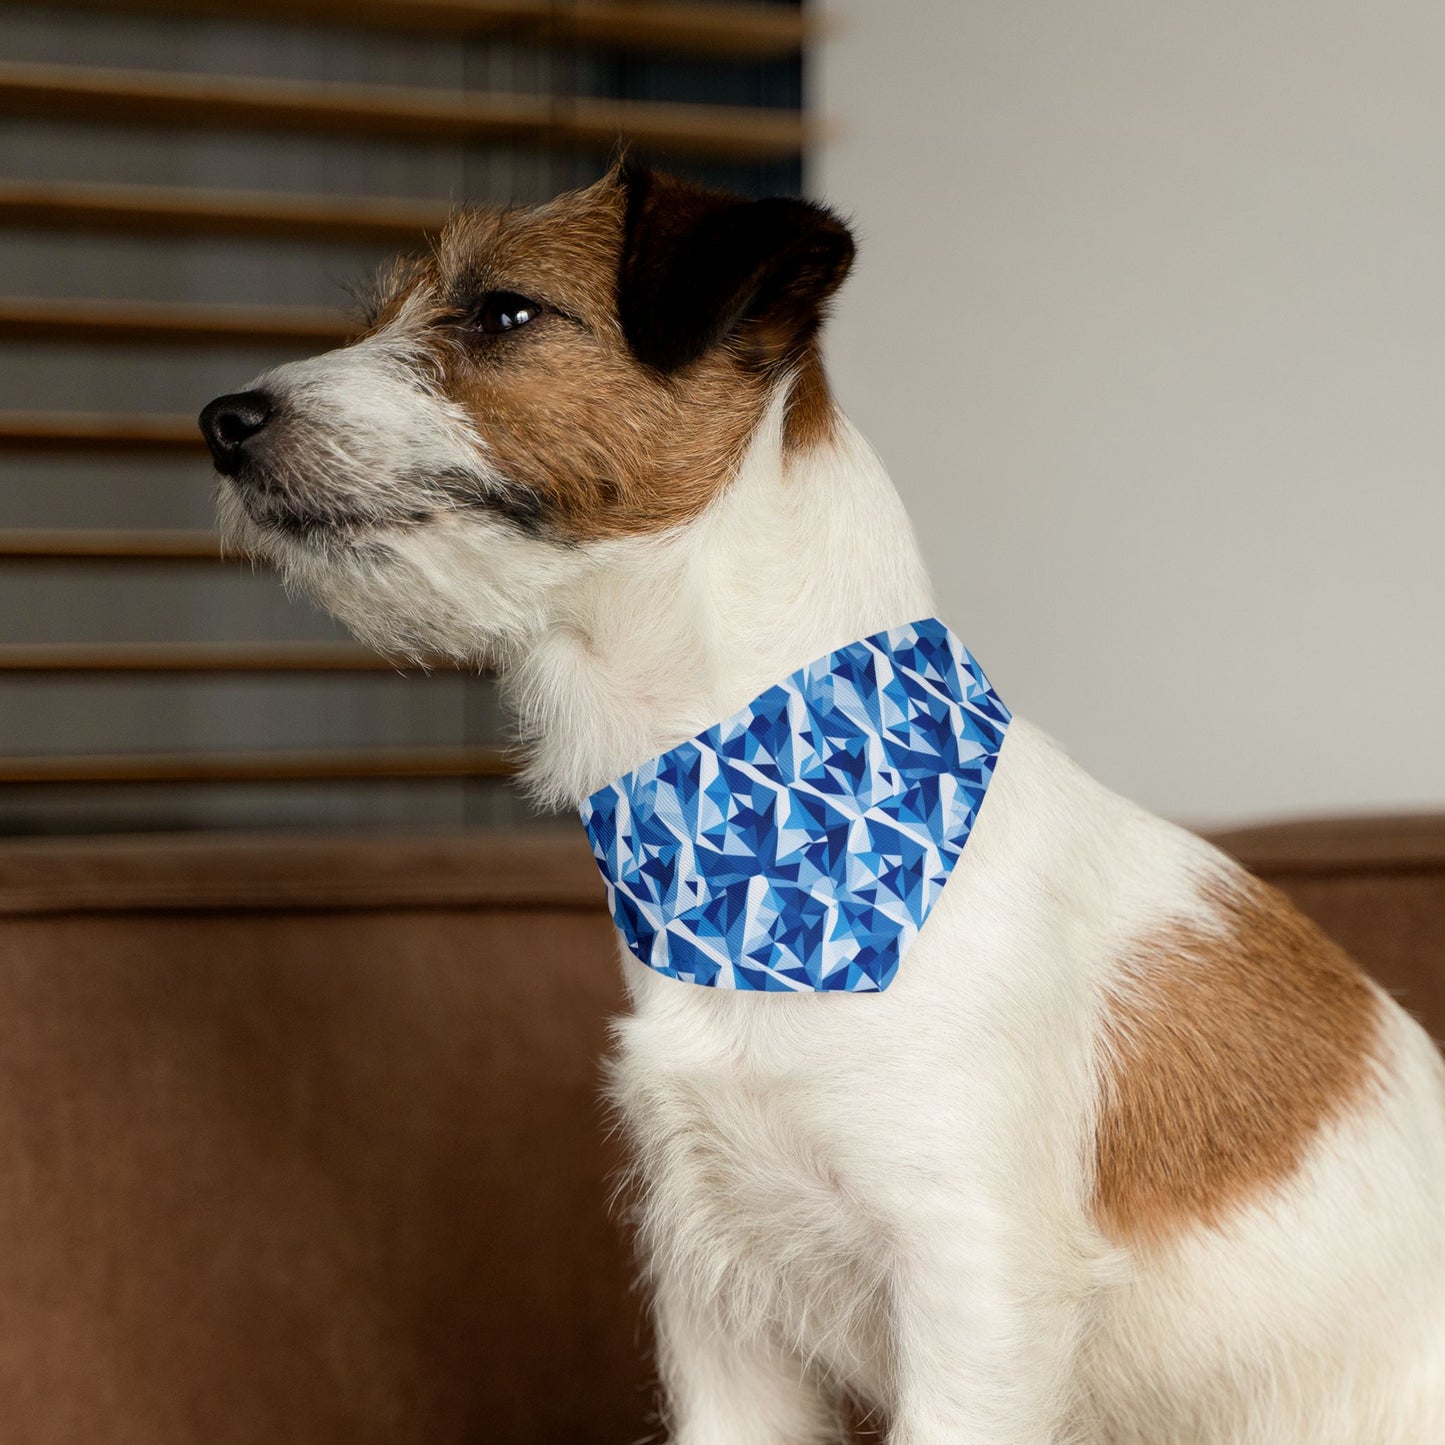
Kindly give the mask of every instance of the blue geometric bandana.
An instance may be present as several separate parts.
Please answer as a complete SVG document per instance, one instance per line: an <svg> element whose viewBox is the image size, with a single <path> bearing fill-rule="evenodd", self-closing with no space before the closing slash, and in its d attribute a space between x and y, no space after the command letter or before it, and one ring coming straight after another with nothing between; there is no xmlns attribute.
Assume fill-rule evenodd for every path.
<svg viewBox="0 0 1445 1445"><path fill-rule="evenodd" d="M594 793L580 810L618 926L637 959L666 976L706 986L758 991L883 991L938 898L977 818L1011 717L974 659L942 623L930 618L846 645L771 687L740 712Z"/></svg>

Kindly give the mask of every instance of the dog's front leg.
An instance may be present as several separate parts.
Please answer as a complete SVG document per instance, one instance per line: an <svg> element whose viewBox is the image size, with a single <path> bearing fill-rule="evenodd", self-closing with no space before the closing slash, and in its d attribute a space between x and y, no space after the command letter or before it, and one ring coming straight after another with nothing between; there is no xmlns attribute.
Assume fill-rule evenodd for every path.
<svg viewBox="0 0 1445 1445"><path fill-rule="evenodd" d="M660 1281L653 1305L669 1445L834 1445L840 1438L839 1420L801 1360L766 1339L743 1332L711 1305L692 1300L677 1281Z"/></svg>
<svg viewBox="0 0 1445 1445"><path fill-rule="evenodd" d="M1093 1439L1084 1423L1070 1416L1071 1382L1077 1347L1080 1307L1025 1232L1001 1228L997 1211L940 1207L926 1224L915 1216L907 1255L897 1260L894 1287L895 1380L890 1445L1084 1445Z"/></svg>

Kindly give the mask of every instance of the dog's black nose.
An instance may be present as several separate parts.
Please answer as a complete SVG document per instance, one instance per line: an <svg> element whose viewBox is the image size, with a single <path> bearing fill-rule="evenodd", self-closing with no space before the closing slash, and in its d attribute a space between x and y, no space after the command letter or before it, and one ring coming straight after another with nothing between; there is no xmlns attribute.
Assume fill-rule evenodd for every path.
<svg viewBox="0 0 1445 1445"><path fill-rule="evenodd" d="M245 443L265 427L273 412L272 398L260 390L222 396L210 402L200 413L199 424L212 455L217 470L227 476L236 475L244 458Z"/></svg>

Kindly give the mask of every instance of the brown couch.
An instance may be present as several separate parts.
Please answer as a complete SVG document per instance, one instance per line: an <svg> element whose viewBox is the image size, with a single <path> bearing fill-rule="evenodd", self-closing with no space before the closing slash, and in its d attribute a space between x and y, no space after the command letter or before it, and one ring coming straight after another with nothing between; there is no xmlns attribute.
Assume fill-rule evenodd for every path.
<svg viewBox="0 0 1445 1445"><path fill-rule="evenodd" d="M0 1437L8 1445L343 1445L494 1442L626 1445L655 1429L645 1340L620 1233L603 1208L614 1157L597 1097L599 1060L621 989L599 882L579 833L366 840L209 837L0 843ZM1299 901L1432 1027L1445 1034L1445 817L1307 823L1235 832L1220 840Z"/></svg>

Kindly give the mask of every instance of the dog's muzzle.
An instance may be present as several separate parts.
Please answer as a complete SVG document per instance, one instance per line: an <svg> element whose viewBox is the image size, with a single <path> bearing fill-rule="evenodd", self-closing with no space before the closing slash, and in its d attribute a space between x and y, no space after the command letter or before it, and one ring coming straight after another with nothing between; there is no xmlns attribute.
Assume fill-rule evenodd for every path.
<svg viewBox="0 0 1445 1445"><path fill-rule="evenodd" d="M213 458L216 470L224 476L235 477L247 461L247 448L266 427L274 412L274 400L266 393L258 390L220 396L211 402L200 412L199 425Z"/></svg>

